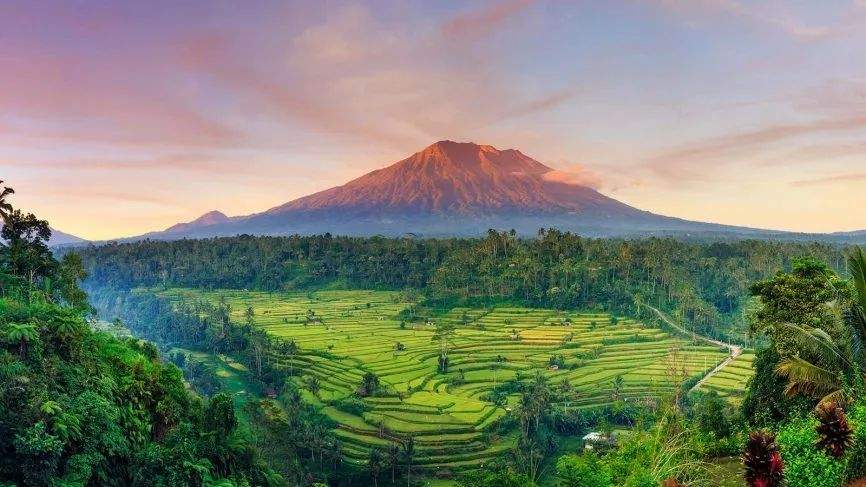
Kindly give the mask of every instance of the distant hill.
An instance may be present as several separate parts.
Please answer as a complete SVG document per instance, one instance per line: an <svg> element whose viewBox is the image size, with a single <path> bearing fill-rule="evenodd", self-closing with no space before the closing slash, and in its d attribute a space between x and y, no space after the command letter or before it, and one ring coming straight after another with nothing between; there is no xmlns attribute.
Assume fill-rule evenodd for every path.
<svg viewBox="0 0 866 487"><path fill-rule="evenodd" d="M860 231L840 232L836 232L831 234L831 235L843 237L848 237L859 238L866 237L866 230L858 230Z"/></svg>
<svg viewBox="0 0 866 487"><path fill-rule="evenodd" d="M49 246L60 246L82 244L87 242L87 240L52 228L52 233L51 237L49 241Z"/></svg>
<svg viewBox="0 0 866 487"><path fill-rule="evenodd" d="M51 228L51 237L47 243L51 247L75 245L86 244L89 241L71 234L66 233L53 228ZM0 228L2 228L2 224L0 224Z"/></svg>
<svg viewBox="0 0 866 487"><path fill-rule="evenodd" d="M365 236L377 235L458 236L480 235L489 228L514 229L521 235L534 235L541 227L552 227L591 236L636 236L659 235L773 238L799 238L797 234L690 221L643 211L604 195L568 174L553 169L514 149L500 150L488 145L440 141L392 165L371 172L340 186L302 197L260 213L245 216L229 217L219 211L212 211L193 221L174 225L163 231L149 233L137 238L168 239L208 237L242 234L277 235L326 233Z"/></svg>

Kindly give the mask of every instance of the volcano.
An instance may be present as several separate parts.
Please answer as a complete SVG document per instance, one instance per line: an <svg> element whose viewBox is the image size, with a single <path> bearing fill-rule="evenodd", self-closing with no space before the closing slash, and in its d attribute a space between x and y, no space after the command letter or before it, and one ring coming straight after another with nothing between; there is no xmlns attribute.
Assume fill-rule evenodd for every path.
<svg viewBox="0 0 866 487"><path fill-rule="evenodd" d="M613 215L631 213L637 211L588 187L558 181L560 173L514 149L502 150L486 145L440 141L391 166L367 174L344 185L301 198L267 211L266 215L278 215L296 212L324 212L329 214L358 217L395 216L411 215L420 216L430 215L479 217L515 213L541 214L596 211Z"/></svg>
<svg viewBox="0 0 866 487"><path fill-rule="evenodd" d="M535 235L540 228L555 228L591 236L611 236L677 234L693 232L735 232L747 235L760 230L689 221L655 214L635 208L604 195L571 175L560 172L514 149L500 150L491 146L449 141L440 141L394 164L366 174L345 184L300 198L257 214L233 217L214 211L190 222L175 225L163 231L144 235L149 238L168 239L246 234L267 235L313 234L325 233L364 236L376 235L463 236L480 235L490 228L515 231L523 235Z"/></svg>

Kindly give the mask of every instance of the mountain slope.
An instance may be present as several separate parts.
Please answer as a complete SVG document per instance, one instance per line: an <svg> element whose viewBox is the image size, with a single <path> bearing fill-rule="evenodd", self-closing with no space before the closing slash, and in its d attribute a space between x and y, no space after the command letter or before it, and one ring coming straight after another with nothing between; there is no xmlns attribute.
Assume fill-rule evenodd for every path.
<svg viewBox="0 0 866 487"><path fill-rule="evenodd" d="M60 246L82 244L87 242L87 240L52 228L51 231L52 232L50 240L48 242L50 246Z"/></svg>
<svg viewBox="0 0 866 487"><path fill-rule="evenodd" d="M617 201L513 149L501 150L486 145L440 141L392 165L369 173L340 186L299 198L261 213L230 218L219 212L210 212L191 222L175 225L163 231L147 234L139 238L165 239L206 237L242 234L278 235L326 233L365 236L415 234L425 236L463 236L480 235L489 228L512 229L523 235L533 235L542 227L552 227L591 236L622 236L699 234L771 237L785 233L689 221L646 212Z"/></svg>
<svg viewBox="0 0 866 487"><path fill-rule="evenodd" d="M204 227L230 222L230 219L226 215L219 211L213 210L189 222L175 224L163 231L167 233L180 233Z"/></svg>

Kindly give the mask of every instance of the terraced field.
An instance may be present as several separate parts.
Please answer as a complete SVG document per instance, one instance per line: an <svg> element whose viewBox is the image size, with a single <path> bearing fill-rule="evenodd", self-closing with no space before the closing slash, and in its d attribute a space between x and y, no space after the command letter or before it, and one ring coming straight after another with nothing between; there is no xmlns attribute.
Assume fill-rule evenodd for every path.
<svg viewBox="0 0 866 487"><path fill-rule="evenodd" d="M721 396L726 398L732 402L738 404L742 401L742 397L747 381L754 373L753 365L754 355L753 351L749 350L744 352L721 370L706 381L699 389L705 391L715 390Z"/></svg>
<svg viewBox="0 0 866 487"><path fill-rule="evenodd" d="M400 301L400 293L381 291L324 291L302 294L174 289L158 293L173 300L226 300L232 307L233 320L243 322L246 308L253 307L256 325L279 337L294 340L300 351L292 356L269 357L298 372L294 379L304 390L305 399L317 405L340 425L335 432L343 442L344 454L353 461L364 462L373 446L387 447L390 443L412 436L415 440L420 468L458 470L477 466L511 448L514 440L485 434L517 398L501 408L484 399L496 385L513 378L530 377L540 371L554 384L568 380L576 392L568 407L584 408L611 403L616 399L641 400L672 391L681 379L711 370L728 355L725 349L692 343L626 318L612 319L609 315L511 307L484 309L453 309L432 320L457 326L449 353L449 373L437 372L440 343L434 340L435 322L403 322L397 315L411 304ZM340 400L354 395L367 371L375 373L390 392L387 396L363 398L370 409L361 415L347 413L334 406ZM551 357L561 355L564 362L558 367L549 366ZM307 388L314 376L319 388L315 395Z"/></svg>

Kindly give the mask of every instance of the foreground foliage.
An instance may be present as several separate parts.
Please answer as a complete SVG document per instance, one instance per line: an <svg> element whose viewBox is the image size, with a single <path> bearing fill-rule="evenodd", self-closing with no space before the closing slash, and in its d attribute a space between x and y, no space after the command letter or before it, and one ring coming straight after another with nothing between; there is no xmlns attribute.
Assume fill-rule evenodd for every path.
<svg viewBox="0 0 866 487"><path fill-rule="evenodd" d="M768 338L768 347L758 354L755 377L751 380L743 410L747 420L754 425L772 428L778 431L777 440L782 462L776 461L776 450L760 440L770 438L768 433L753 432L744 457L749 485L761 486L777 482L766 475L767 466L773 466L788 485L834 487L864 475L863 440L866 430L863 413L865 403L863 377L866 366L863 346L866 335L866 321L863 307L866 302L866 260L860 247L850 250L848 264L852 280L844 281L823 264L811 259L796 260L791 271L757 283L751 289L760 302L753 316L753 330ZM850 421L846 409L853 411Z"/></svg>

